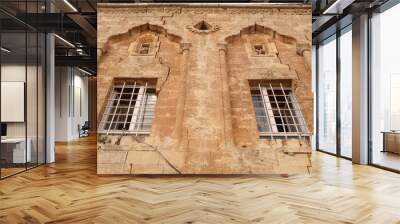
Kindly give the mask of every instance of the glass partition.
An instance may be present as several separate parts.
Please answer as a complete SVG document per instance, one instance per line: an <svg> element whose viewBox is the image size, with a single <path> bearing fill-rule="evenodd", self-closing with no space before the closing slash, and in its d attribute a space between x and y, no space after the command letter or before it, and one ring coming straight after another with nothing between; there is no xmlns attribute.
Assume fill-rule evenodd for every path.
<svg viewBox="0 0 400 224"><path fill-rule="evenodd" d="M318 150L336 154L336 84L336 36L333 36L319 45L318 52L318 105L318 141Z"/></svg>
<svg viewBox="0 0 400 224"><path fill-rule="evenodd" d="M25 110L26 88L26 80L27 68L26 63L27 55L26 40L26 32L16 32L14 33L2 33L1 36L1 86L0 85L1 93L1 130L2 128L0 151L1 149L1 176L4 177L26 170L26 162L30 162L30 156L29 146L26 141L26 115Z"/></svg>
<svg viewBox="0 0 400 224"><path fill-rule="evenodd" d="M352 158L352 37L351 26L341 31L340 42L340 102L340 137L340 154L345 157Z"/></svg>
<svg viewBox="0 0 400 224"><path fill-rule="evenodd" d="M45 163L45 65L45 60L46 56L45 49L45 35L32 27L14 18L12 14L6 14L0 11L0 45L1 49L0 66L0 88L1 92L0 103L1 138L0 151L0 179L4 178L18 173ZM10 1L1 1L0 6L5 7L9 10L13 10L21 16L25 12L35 13L43 10L44 1L20 1L16 4Z"/></svg>
<svg viewBox="0 0 400 224"><path fill-rule="evenodd" d="M384 12L373 16L371 20L372 38L371 55L372 59L371 88L371 97L370 101L371 107L370 115L371 125L371 135L372 145L370 159L372 164L400 171L400 102L399 98L400 94L400 66L398 54L400 51L400 33L398 28L398 21L400 21L400 3Z"/></svg>

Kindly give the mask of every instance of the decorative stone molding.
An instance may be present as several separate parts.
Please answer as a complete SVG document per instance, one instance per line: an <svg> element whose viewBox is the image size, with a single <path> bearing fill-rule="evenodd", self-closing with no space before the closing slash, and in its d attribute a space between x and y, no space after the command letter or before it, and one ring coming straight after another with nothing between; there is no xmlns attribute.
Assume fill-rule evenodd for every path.
<svg viewBox="0 0 400 224"><path fill-rule="evenodd" d="M190 5L194 3L190 3L189 5L176 4L172 4L169 6L165 6L157 4L148 4L147 7L143 7L143 5L135 3L136 4L123 4L103 3L98 6L99 10L103 13L113 13L113 8L118 8L121 13L126 14L138 14L136 13L145 14L165 13L167 14L171 13L190 14L202 15L203 14L208 14L211 12L216 12L223 11L229 14L254 14L277 15L311 15L311 7L303 6L284 6L282 5L278 7L276 6L270 5L270 8L266 8L266 6L254 5L249 4L245 7L234 6L234 4L227 4L221 7L221 5L217 5L213 6L212 4L204 5ZM125 8L122 12L120 8Z"/></svg>
<svg viewBox="0 0 400 224"><path fill-rule="evenodd" d="M225 43L217 43L217 48L220 50L225 51L223 52L227 53L227 44Z"/></svg>
<svg viewBox="0 0 400 224"><path fill-rule="evenodd" d="M158 37L152 34L146 34L141 36L137 39L137 40L131 43L128 49L130 55L135 56L155 56L157 53L159 49L160 42ZM149 45L147 51L147 53L140 52L141 46L141 45L146 44L148 44Z"/></svg>
<svg viewBox="0 0 400 224"><path fill-rule="evenodd" d="M296 80L298 79L298 75L297 74L294 70L286 69L280 69L262 68L254 68L250 70L252 75L249 76L248 79L268 79L272 80L279 79L285 79Z"/></svg>
<svg viewBox="0 0 400 224"><path fill-rule="evenodd" d="M189 50L191 48L192 44L190 43L181 43L180 45L182 52L186 50Z"/></svg>
<svg viewBox="0 0 400 224"><path fill-rule="evenodd" d="M248 42L246 44L246 49L248 53L251 57L276 57L278 53L276 46L274 42L266 41L262 41L264 42L252 42L254 43ZM257 46L261 46L264 53L262 54L258 54L256 49L255 48L256 44Z"/></svg>
<svg viewBox="0 0 400 224"><path fill-rule="evenodd" d="M98 61L101 57L103 53L103 49L99 48L97 48L97 59Z"/></svg>
<svg viewBox="0 0 400 224"><path fill-rule="evenodd" d="M296 46L297 50L297 54L301 56L303 56L304 51L311 51L311 49L310 44L306 43L297 43Z"/></svg>
<svg viewBox="0 0 400 224"><path fill-rule="evenodd" d="M220 29L218 25L214 24L211 24L203 20L193 25L187 25L186 28L193 32L201 34L206 34L217 31Z"/></svg>

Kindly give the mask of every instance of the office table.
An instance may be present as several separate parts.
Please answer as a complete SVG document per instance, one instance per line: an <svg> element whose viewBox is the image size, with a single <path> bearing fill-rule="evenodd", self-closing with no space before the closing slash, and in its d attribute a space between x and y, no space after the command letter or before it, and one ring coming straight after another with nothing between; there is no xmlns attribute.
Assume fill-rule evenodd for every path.
<svg viewBox="0 0 400 224"><path fill-rule="evenodd" d="M22 163L31 162L31 146L32 142L30 138L29 139L28 137L25 143L25 138L4 138L6 139L1 139L1 153L2 159L6 159L6 163L12 163L17 164ZM25 145L27 141L27 143L26 152L25 150Z"/></svg>
<svg viewBox="0 0 400 224"><path fill-rule="evenodd" d="M400 154L400 131L386 131L381 133L383 133L383 151L381 152L391 152L393 153Z"/></svg>

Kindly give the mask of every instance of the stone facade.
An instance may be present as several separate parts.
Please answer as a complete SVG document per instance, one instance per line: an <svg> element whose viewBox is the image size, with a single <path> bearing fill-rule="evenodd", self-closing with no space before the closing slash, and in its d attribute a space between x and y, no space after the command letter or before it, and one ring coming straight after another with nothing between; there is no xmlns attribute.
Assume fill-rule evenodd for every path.
<svg viewBox="0 0 400 224"><path fill-rule="evenodd" d="M260 4L234 5L208 4L176 4L172 5L150 4L99 4L98 19L98 120L102 117L110 90L117 79L153 80L156 86L157 100L151 133L140 138L130 135L99 135L98 150L98 174L252 174L309 173L311 165L310 159L311 149L309 142L296 139L260 139L250 92L249 82L253 80L289 80L294 93L300 104L308 130L313 130L313 94L311 88L310 52L311 38L311 7L307 5L282 5ZM142 42L151 43L145 46L146 55L141 55L137 50ZM260 43L262 55L257 55L252 47Z"/></svg>

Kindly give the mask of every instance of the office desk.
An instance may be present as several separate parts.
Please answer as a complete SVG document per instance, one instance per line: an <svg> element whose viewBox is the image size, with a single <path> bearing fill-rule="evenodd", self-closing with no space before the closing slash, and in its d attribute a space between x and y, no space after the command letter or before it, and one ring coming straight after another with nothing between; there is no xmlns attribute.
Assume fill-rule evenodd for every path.
<svg viewBox="0 0 400 224"><path fill-rule="evenodd" d="M30 138L28 138L26 142L28 143L25 152L25 138L8 138L4 139L1 139L1 153L2 159L6 159L6 163L12 163L16 164L21 163L31 162L31 146L32 142Z"/></svg>
<svg viewBox="0 0 400 224"><path fill-rule="evenodd" d="M387 132L382 132L383 134L383 152L390 152L398 154L400 154L400 132L398 131L389 131Z"/></svg>

